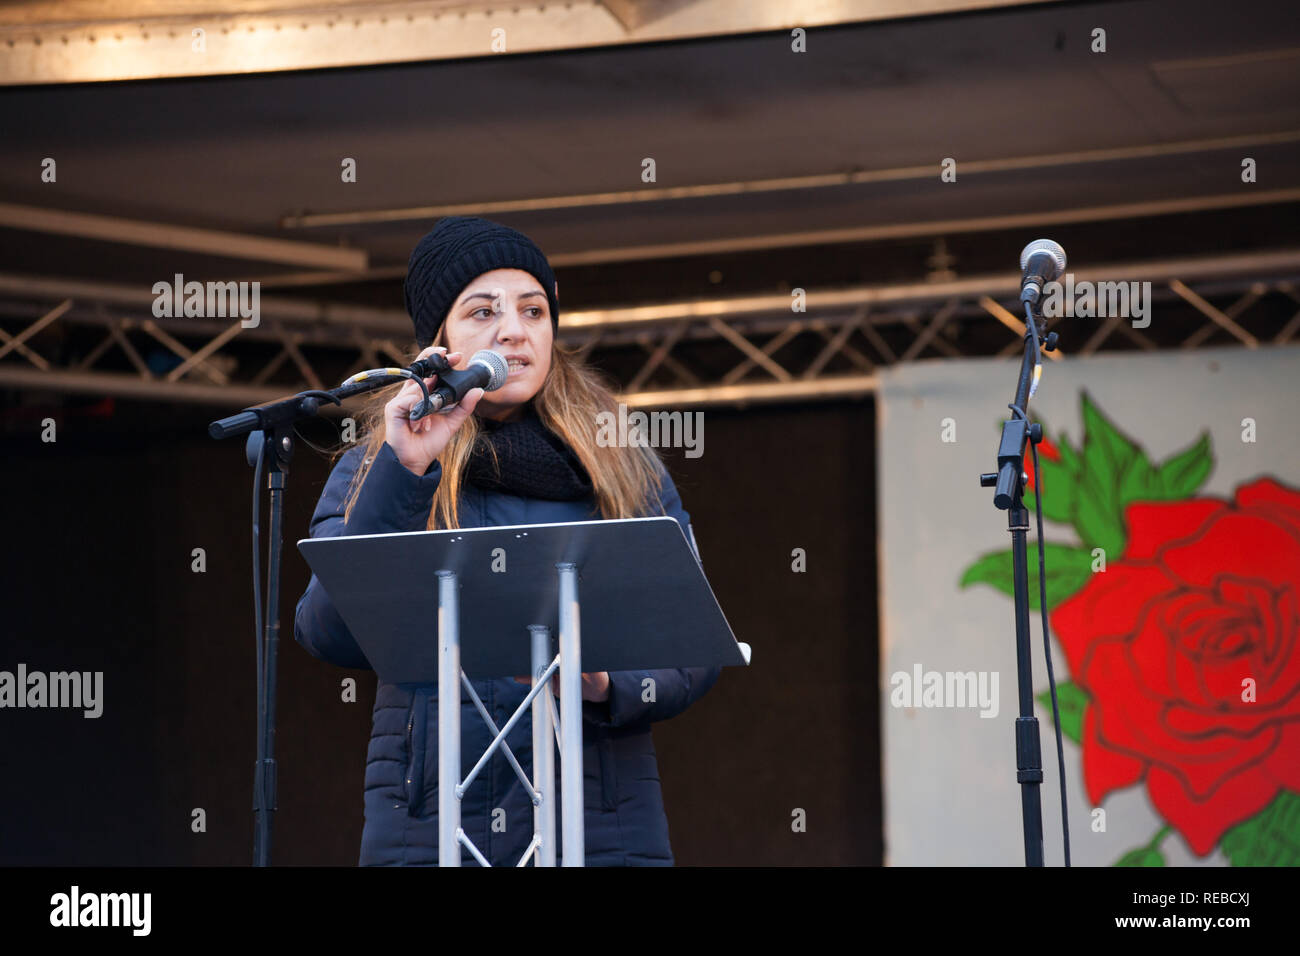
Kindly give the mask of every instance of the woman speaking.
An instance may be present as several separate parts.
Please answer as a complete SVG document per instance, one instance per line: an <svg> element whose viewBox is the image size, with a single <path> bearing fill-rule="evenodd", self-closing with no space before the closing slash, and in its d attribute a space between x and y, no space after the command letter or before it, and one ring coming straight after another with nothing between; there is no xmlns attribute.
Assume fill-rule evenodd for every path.
<svg viewBox="0 0 1300 956"><path fill-rule="evenodd" d="M618 411L615 397L582 362L559 346L557 284L544 254L522 233L480 218L450 217L439 220L412 252L405 284L406 305L415 327L419 358L441 349L453 367L463 368L481 348L500 353L510 364L506 384L490 394L475 388L451 412L409 421L409 412L422 396L413 380L369 411L363 440L343 454L332 471L310 523L312 537L612 519L665 514L676 518L694 548L688 515L654 448L598 445L598 414ZM673 865L650 724L676 716L706 692L720 676L717 667L582 674L585 859L586 865ZM430 865L438 863L437 686L378 682L366 765L361 865ZM499 749L462 798L462 829L493 866L517 864L532 838L533 803ZM316 657L352 669L370 666L314 574L296 609L295 638ZM501 724L524 700L529 688L509 676L471 682L489 713ZM462 776L491 742L489 730L469 700L462 702ZM532 776L531 707L506 739L526 774ZM654 694L642 695L643 679L652 677Z"/></svg>

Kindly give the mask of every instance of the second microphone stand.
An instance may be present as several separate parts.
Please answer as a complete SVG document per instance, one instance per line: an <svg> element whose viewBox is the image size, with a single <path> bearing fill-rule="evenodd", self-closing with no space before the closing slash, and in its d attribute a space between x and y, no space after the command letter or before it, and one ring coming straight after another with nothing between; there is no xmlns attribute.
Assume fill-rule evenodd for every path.
<svg viewBox="0 0 1300 956"><path fill-rule="evenodd" d="M1026 306L1025 348L1012 405L1013 417L1004 423L998 453L999 472L981 475L981 486L995 488L994 506L1008 511L1008 528L1012 537L1012 550L1019 715L1015 723L1017 780L1021 787L1021 803L1026 867L1044 866L1044 846L1040 787L1043 777L1039 725L1033 710L1027 534L1029 530L1029 515L1022 499L1027 477L1024 471L1024 458L1028 441L1039 444L1042 439L1042 426L1028 421L1028 404L1036 384L1039 362L1039 342L1047 352L1056 349L1056 332L1039 337L1036 317L1032 306Z"/></svg>

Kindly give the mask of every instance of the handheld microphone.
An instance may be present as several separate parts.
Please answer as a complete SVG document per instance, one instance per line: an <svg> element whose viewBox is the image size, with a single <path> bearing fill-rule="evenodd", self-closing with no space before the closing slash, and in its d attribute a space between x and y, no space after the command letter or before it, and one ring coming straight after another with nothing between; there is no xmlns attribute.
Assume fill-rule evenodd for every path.
<svg viewBox="0 0 1300 956"><path fill-rule="evenodd" d="M498 353L485 349L474 353L466 370L460 370L448 367L443 371L432 373L438 375L438 382L427 401L422 399L413 406L409 414L409 421L417 421L431 413L451 411L473 388L481 387L488 391L499 389L505 384L509 374L508 361Z"/></svg>
<svg viewBox="0 0 1300 956"><path fill-rule="evenodd" d="M1021 253L1020 262L1022 272L1021 301L1036 306L1046 284L1056 280L1065 270L1067 262L1066 255L1062 247L1056 242L1046 239L1039 239L1028 244Z"/></svg>

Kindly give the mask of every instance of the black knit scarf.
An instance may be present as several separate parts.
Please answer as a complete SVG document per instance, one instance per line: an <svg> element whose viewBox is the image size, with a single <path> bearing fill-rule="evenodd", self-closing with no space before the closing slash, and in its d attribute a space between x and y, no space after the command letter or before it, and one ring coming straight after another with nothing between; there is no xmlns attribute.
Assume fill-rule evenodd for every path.
<svg viewBox="0 0 1300 956"><path fill-rule="evenodd" d="M467 481L482 489L547 500L578 500L591 496L594 490L591 479L571 449L542 423L530 402L522 418L514 421L500 422L485 418L479 418L479 431L466 471ZM489 448L496 451L496 463Z"/></svg>

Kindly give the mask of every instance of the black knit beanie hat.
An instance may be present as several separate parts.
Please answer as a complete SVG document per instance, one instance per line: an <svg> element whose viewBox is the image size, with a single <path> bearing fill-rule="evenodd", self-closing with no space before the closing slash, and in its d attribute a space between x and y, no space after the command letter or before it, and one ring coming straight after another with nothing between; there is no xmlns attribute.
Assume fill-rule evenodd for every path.
<svg viewBox="0 0 1300 956"><path fill-rule="evenodd" d="M554 332L558 332L559 311L555 277L543 253L527 236L506 226L478 217L450 216L438 220L431 231L422 238L411 253L404 288L406 308L413 321L418 345L422 350L431 344L459 294L478 276L495 269L516 268L530 273L536 278L547 295Z"/></svg>

